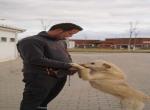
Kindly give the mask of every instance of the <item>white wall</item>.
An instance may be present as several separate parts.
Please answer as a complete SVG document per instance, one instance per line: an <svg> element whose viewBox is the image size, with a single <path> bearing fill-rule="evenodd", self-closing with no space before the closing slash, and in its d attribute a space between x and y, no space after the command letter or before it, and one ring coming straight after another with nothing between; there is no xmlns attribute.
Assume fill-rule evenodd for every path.
<svg viewBox="0 0 150 110"><path fill-rule="evenodd" d="M75 41L69 41L68 48L74 48L75 46Z"/></svg>
<svg viewBox="0 0 150 110"><path fill-rule="evenodd" d="M17 55L16 44L17 40L14 42L10 42L10 38L15 38L16 40L16 33L15 32L11 32L2 30L0 30L0 62L10 60L16 59ZM1 39L1 37L7 37L7 41L6 42L2 42Z"/></svg>

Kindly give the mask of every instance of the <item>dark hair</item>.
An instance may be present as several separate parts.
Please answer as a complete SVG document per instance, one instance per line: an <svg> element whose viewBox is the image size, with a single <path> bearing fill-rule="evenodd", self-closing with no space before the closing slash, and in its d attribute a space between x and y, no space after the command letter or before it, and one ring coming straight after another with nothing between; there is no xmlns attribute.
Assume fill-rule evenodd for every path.
<svg viewBox="0 0 150 110"><path fill-rule="evenodd" d="M65 31L70 31L68 30L76 29L80 31L84 29L79 26L75 24L71 23L61 23L59 24L54 25L48 30L51 31L49 30L61 29Z"/></svg>

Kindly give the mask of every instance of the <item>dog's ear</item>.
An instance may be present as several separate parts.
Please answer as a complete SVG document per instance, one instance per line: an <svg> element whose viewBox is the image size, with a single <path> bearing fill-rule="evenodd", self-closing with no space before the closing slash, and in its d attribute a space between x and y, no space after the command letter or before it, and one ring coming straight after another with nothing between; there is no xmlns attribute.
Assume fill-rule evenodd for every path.
<svg viewBox="0 0 150 110"><path fill-rule="evenodd" d="M107 64L108 63L103 63L103 66L108 69L111 68L111 65Z"/></svg>

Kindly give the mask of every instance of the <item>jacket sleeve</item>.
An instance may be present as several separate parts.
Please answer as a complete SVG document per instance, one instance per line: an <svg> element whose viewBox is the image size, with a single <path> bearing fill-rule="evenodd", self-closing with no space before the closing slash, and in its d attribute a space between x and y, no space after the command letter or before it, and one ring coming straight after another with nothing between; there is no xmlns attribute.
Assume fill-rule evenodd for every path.
<svg viewBox="0 0 150 110"><path fill-rule="evenodd" d="M71 67L72 66L68 63L63 62L47 58L44 55L44 46L41 41L34 39L30 40L32 39L28 40L26 40L18 42L17 46L18 52L19 50L20 55L25 63L27 63L39 66L54 68L59 69L67 69Z"/></svg>

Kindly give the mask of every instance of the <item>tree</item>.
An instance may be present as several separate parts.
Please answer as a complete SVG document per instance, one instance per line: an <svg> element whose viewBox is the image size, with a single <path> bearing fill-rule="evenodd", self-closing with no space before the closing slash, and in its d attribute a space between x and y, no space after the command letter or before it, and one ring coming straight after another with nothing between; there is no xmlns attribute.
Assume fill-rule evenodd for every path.
<svg viewBox="0 0 150 110"><path fill-rule="evenodd" d="M39 19L42 27L45 32L49 26L49 23L48 25L46 24L44 19Z"/></svg>
<svg viewBox="0 0 150 110"><path fill-rule="evenodd" d="M135 23L131 22L128 24L130 25L129 36L128 49L130 52L131 50L131 42L132 36L133 34L137 36L135 33L136 31L138 22L136 21Z"/></svg>

